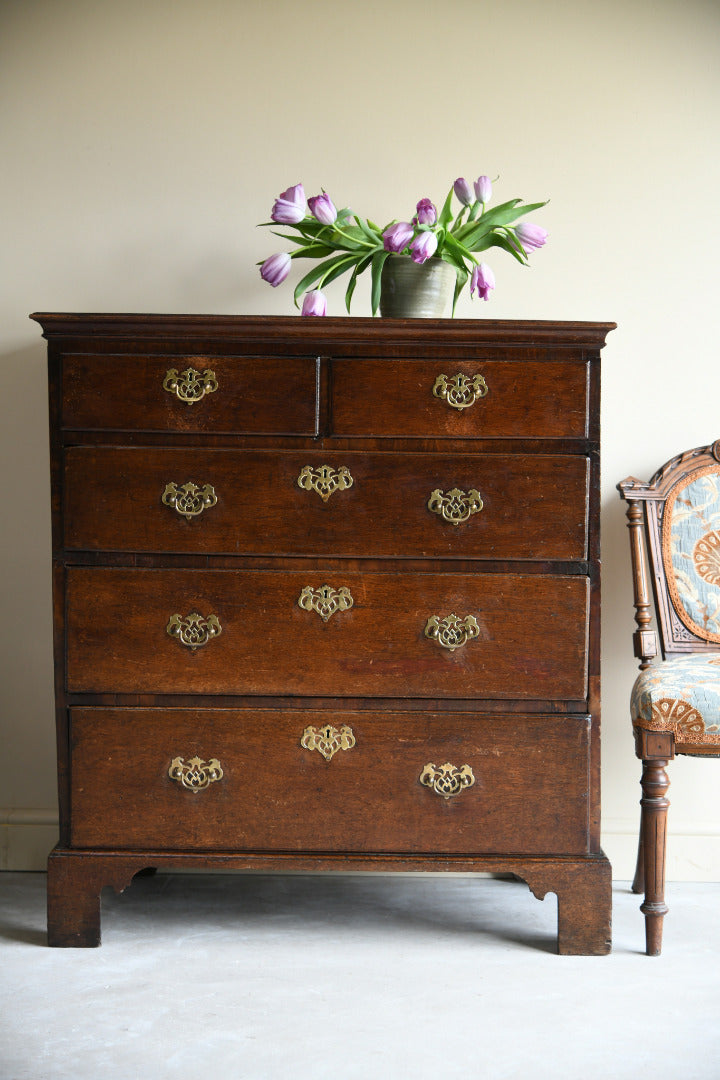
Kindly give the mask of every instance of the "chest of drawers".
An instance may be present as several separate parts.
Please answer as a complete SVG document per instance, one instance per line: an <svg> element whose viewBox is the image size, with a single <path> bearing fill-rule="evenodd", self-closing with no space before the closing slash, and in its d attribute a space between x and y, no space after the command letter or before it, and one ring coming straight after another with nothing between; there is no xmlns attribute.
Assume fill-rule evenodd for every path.
<svg viewBox="0 0 720 1080"><path fill-rule="evenodd" d="M559 951L598 954L609 950L610 867L599 846L599 356L610 324L39 314L49 351L60 843L48 860L48 926L51 945L98 945L102 886L122 888L147 868L401 870L511 873L526 881L536 896L557 893Z"/></svg>

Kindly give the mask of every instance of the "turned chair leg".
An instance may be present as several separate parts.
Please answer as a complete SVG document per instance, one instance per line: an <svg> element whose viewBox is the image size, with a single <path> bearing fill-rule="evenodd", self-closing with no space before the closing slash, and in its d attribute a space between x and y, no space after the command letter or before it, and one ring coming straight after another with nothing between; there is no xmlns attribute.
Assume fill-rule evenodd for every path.
<svg viewBox="0 0 720 1080"><path fill-rule="evenodd" d="M646 932L646 954L652 956L660 956L662 944L663 919L668 910L664 899L665 885L666 828L669 801L666 796L669 780L665 769L669 759L644 759L641 783L643 795L641 799L642 814L641 821L645 897L640 909L645 916Z"/></svg>

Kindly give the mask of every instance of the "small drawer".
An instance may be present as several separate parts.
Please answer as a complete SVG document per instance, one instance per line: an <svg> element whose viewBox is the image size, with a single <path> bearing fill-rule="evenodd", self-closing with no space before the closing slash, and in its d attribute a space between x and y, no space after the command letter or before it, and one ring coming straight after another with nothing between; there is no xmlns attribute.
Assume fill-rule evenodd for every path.
<svg viewBox="0 0 720 1080"><path fill-rule="evenodd" d="M352 697L485 698L581 701L586 698L586 663L588 580L583 576L527 574L362 573L354 571L230 571L81 568L67 569L67 682L70 692L167 693Z"/></svg>
<svg viewBox="0 0 720 1080"><path fill-rule="evenodd" d="M582 560L586 555L588 460L582 456L536 455L371 454L367 453L228 451L174 449L71 447L65 452L65 546L75 550L301 555L396 558L425 557L542 560Z"/></svg>
<svg viewBox="0 0 720 1080"><path fill-rule="evenodd" d="M584 854L588 844L587 778L590 724L587 716L490 715L468 718L460 715L393 713L381 718L367 712L311 712L307 711L77 708L71 711L71 842L74 847L169 850L319 851L481 854Z"/></svg>
<svg viewBox="0 0 720 1080"><path fill-rule="evenodd" d="M337 436L428 437L463 439L492 438L585 438L587 434L588 364L579 360L454 360L446 358L435 360L373 360L337 359L333 361L332 430Z"/></svg>
<svg viewBox="0 0 720 1080"><path fill-rule="evenodd" d="M62 426L67 429L265 434L315 434L317 422L316 361L314 357L287 358L263 357L98 355L81 354L64 357L62 376Z"/></svg>

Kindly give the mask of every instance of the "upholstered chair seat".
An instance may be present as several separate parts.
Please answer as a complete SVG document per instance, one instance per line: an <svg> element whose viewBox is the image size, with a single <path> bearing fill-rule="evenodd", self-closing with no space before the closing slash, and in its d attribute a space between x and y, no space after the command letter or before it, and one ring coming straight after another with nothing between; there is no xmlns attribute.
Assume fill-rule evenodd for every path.
<svg viewBox="0 0 720 1080"><path fill-rule="evenodd" d="M720 756L720 440L713 444L688 451L665 463L647 483L630 477L617 485L622 498L627 500L637 627L633 642L641 670L631 693L631 714L637 754L642 760L641 836L633 891L646 893L642 907L646 924L646 951L653 956L661 952L663 919L666 912L664 888L668 777L665 768L676 754ZM652 597L655 602L656 631L653 626Z"/></svg>
<svg viewBox="0 0 720 1080"><path fill-rule="evenodd" d="M650 731L673 732L676 753L699 753L705 746L709 751L714 745L720 754L720 651L712 653L680 656L665 660L642 671L636 680L631 694L631 717L634 727Z"/></svg>

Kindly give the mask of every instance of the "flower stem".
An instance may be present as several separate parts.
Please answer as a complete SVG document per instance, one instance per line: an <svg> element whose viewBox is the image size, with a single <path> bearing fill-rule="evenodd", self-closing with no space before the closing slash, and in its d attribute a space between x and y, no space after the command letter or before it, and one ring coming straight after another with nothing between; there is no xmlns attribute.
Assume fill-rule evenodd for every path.
<svg viewBox="0 0 720 1080"><path fill-rule="evenodd" d="M370 243L369 241L357 239L348 235L333 222L332 228L336 232L354 244L359 244L368 248L372 249L377 246Z"/></svg>

